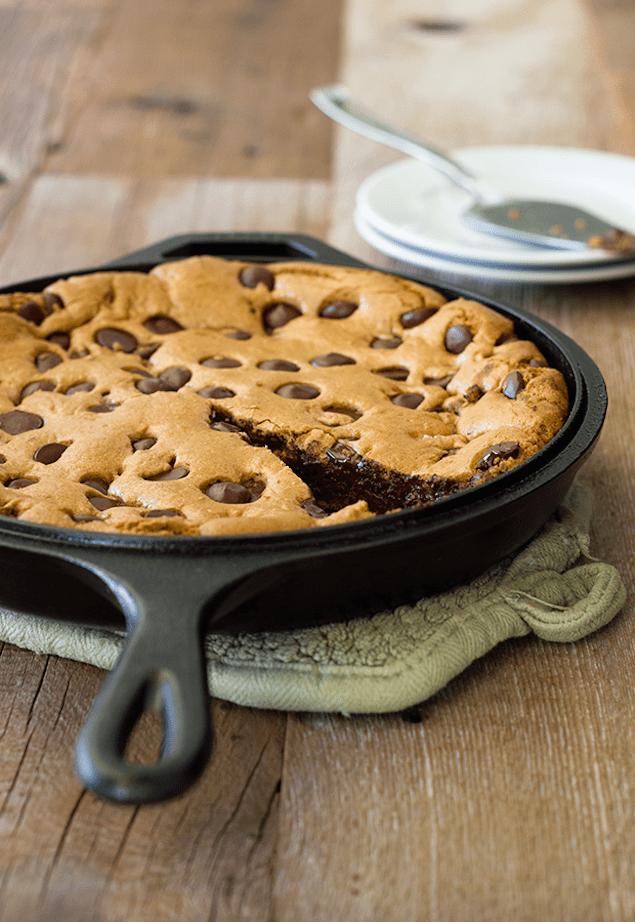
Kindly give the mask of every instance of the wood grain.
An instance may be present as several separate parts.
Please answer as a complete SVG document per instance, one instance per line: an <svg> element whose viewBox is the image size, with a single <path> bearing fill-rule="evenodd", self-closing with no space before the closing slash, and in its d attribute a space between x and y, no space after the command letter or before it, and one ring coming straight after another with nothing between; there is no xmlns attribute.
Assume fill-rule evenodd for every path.
<svg viewBox="0 0 635 922"><path fill-rule="evenodd" d="M600 638L575 646L564 655L559 648L529 640L517 641L470 669L422 709L422 721L411 725L398 718L307 718L290 720L287 745L299 762L283 791L280 858L295 871L281 878L276 891L280 905L293 905L298 919L330 918L403 920L504 919L520 920L629 918L635 898L629 872L634 857L632 790L623 720L632 718L632 700L626 707L612 681L597 664L592 647ZM571 689L596 684L590 702L571 695Z"/></svg>
<svg viewBox="0 0 635 922"><path fill-rule="evenodd" d="M601 48L608 54L604 30L595 29L587 8L578 0L541 0L532 4L519 0L491 0L474 3L464 0L441 4L435 0L395 0L387 5L380 0L350 0L348 9L349 39L343 57L343 78L354 96L370 110L386 115L394 124L447 150L483 145L521 144L588 148L635 154L635 125L612 69L600 55ZM331 239L338 246L359 238L352 226L355 191L362 180L380 166L399 160L400 155L343 129L337 129L335 153L335 208ZM440 22L461 27L429 30L423 25ZM620 53L610 45L610 59L616 61ZM363 253L373 256L371 248L364 248Z"/></svg>
<svg viewBox="0 0 635 922"><path fill-rule="evenodd" d="M97 669L51 657L38 657L5 644L0 661L0 922L57 917L73 922L171 919L259 920L269 919L286 717L215 703L212 717L216 734L215 756L195 789L168 805L138 809L109 805L82 791L72 772L72 747L103 678ZM12 215L10 237L0 256L0 277L9 281L96 264L171 235L188 232L274 230L326 235L331 191L324 181L221 179L135 179L45 174L33 180ZM148 718L135 738L132 758L148 759L155 753L161 730Z"/></svg>
<svg viewBox="0 0 635 922"><path fill-rule="evenodd" d="M111 2L99 28L92 33L90 51L78 57L62 101L68 113L46 166L55 171L151 176L192 175L315 178L327 178L330 164L330 130L322 125L307 97L310 86L334 79L339 51L339 0L323 0L317 8L310 0L278 0L274 3L251 0L217 0L213 4L159 0L137 0L133 2Z"/></svg>
<svg viewBox="0 0 635 922"><path fill-rule="evenodd" d="M287 785L283 787L280 848L288 866L279 905L294 905L300 918L333 915L336 907L343 918L525 920L550 918L629 920L634 913L635 891L629 871L634 859L632 780L627 753L635 741L632 725L634 663L632 652L632 596L622 616L606 630L577 645L551 646L532 639L515 642L478 663L423 709L421 723L406 730L393 720L290 722L286 749ZM632 34L635 11L624 5L586 7L578 3L377 3L354 0L349 5L349 39L343 64L344 78L360 101L398 124L449 148L491 143L561 144L632 153L633 109L625 89L628 77L615 36ZM630 387L635 344L632 316L635 288L632 281L556 287L494 285L482 279L466 286L483 294L533 311L568 332L595 358L608 381L610 408L602 439L585 472L596 493L595 553L618 566L631 593L635 576L631 515L635 478L629 450L635 436ZM414 268L379 254L358 237L352 222L355 189L372 171L396 159L396 155L339 128L336 137L334 217L329 240L361 257L391 270L412 273ZM304 804L302 834L287 820ZM452 284L456 279L423 269L425 277ZM316 879L331 882L326 895L310 882ZM425 23L444 23L454 28L425 29ZM325 769L308 774L315 762ZM335 808L323 810L330 796Z"/></svg>
<svg viewBox="0 0 635 922"><path fill-rule="evenodd" d="M275 922L434 922L568 919L577 922L630 922L635 916L635 858L633 589L635 585L632 372L635 362L635 281L564 286L506 286L480 280L470 288L549 318L594 356L607 380L611 405L602 438L584 473L597 494L593 553L619 567L631 595L623 613L607 628L577 644L555 645L530 637L504 644L410 714L352 718L269 713L212 702L216 752L198 785L170 803L137 808L110 805L83 791L71 771L73 744L103 677L95 668L4 646L0 650L0 922L200 920ZM488 143L561 144L633 153L635 102L628 38L635 27L635 7L616 0L351 0L312 5L279 0L202 3L197 0L26 0L0 0L0 173L0 284L97 264L165 237L193 231L278 230L313 234L381 267L412 272L362 242L351 221L355 190L363 178L396 155L331 125L305 102L308 86L342 77L366 105L449 148ZM131 758L151 759L161 738L157 720L148 714L134 736Z"/></svg>
<svg viewBox="0 0 635 922"><path fill-rule="evenodd" d="M308 234L320 238L327 236L332 191L325 181L222 179L131 179L107 176L74 176L46 174L33 180L24 192L22 206L14 210L8 223L10 231L6 244L0 253L0 284L6 285L49 274L62 274L85 267L91 267L167 238L185 233L241 232L260 231Z"/></svg>
<svg viewBox="0 0 635 922"><path fill-rule="evenodd" d="M311 1L218 0L212 5L188 0L118 0L45 3L39 0L22 3L0 3L0 194L0 223L18 206L30 180L44 172L135 177L220 177L325 180L330 176L332 130L307 99L310 86L335 80L340 46L340 0L323 0L316 14ZM311 41L306 40L307 22L311 22Z"/></svg>
<svg viewBox="0 0 635 922"><path fill-rule="evenodd" d="M265 910L270 898L270 869L273 857L284 730L284 715L263 714L218 703L213 708L217 756L189 795L163 806L140 808L107 804L84 792L72 775L68 739L75 738L101 680L98 670L54 658L38 657L6 646L2 654L3 678L19 683L33 711L25 711L16 695L6 716L3 705L2 790L6 791L0 811L0 920L37 919L43 912L72 922L90 919L252 919ZM143 732L135 737L131 760L144 760L155 753L159 727L147 720Z"/></svg>

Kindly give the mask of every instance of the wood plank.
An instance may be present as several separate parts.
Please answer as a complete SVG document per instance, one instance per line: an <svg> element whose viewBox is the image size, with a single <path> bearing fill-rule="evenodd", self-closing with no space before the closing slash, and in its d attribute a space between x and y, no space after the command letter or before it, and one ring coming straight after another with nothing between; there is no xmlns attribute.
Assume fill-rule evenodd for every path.
<svg viewBox="0 0 635 922"><path fill-rule="evenodd" d="M310 86L335 79L339 50L339 0L324 0L318 16L310 15L312 38L297 55L295 45L313 8L309 0L260 5L252 0L225 0L210 6L190 0L128 3L117 0L101 3L86 1L42 3L38 0L23 4L5 1L0 6L0 122L4 127L0 143L0 222L18 205L31 176L44 171L131 176L198 176L326 179L330 174L332 130L307 99Z"/></svg>
<svg viewBox="0 0 635 922"><path fill-rule="evenodd" d="M393 920L477 920L564 918L625 922L635 913L635 887L629 870L635 858L635 845L629 752L635 744L632 688L635 677L632 624L635 571L631 516L635 480L631 456L635 427L628 384L635 352L635 334L629 321L635 305L635 282L550 287L495 285L483 280L460 285L545 316L580 342L598 362L607 379L611 407L601 441L585 472L598 497L594 553L619 567L631 595L624 613L607 629L575 645L550 645L529 637L505 645L466 672L422 708L422 723L406 726L397 717L347 719L335 717L290 719L282 791L276 906L280 921L334 917ZM360 101L400 125L449 148L482 144L560 144L632 153L632 107L599 54L597 24L580 2L529 3L510 0L435 2L349 0L343 78ZM366 176L398 156L339 128L336 137L334 215L329 241L376 265L407 273L413 269L379 254L358 237L352 222L355 190ZM625 34L632 34L635 10L628 6L620 23ZM426 271L426 278L452 284L452 277Z"/></svg>
<svg viewBox="0 0 635 922"><path fill-rule="evenodd" d="M193 790L167 804L141 808L108 804L83 791L71 770L69 740L75 739L102 678L100 670L52 657L38 657L5 645L1 656L3 691L0 708L3 745L0 749L0 919L5 922L21 919L64 918L67 922L132 918L144 922L159 918L268 920L285 716L215 703L213 710L217 755ZM156 755L159 727L149 719L135 739L129 758L142 762Z"/></svg>
<svg viewBox="0 0 635 922"><path fill-rule="evenodd" d="M560 648L529 639L505 645L497 655L477 663L423 708L420 723L406 723L398 717L371 718L303 717L290 719L281 809L281 841L277 858L286 871L277 881L276 904L281 922L336 918L400 922L425 918L437 922L465 919L532 921L539 919L629 919L635 909L635 892L629 870L634 859L632 781L623 721L633 717L632 695L628 705L591 647L606 645L598 638L571 647L564 657ZM571 695L572 687L595 686L587 703Z"/></svg>
<svg viewBox="0 0 635 922"><path fill-rule="evenodd" d="M167 0L138 0L134 3L110 1L109 21L90 57L83 57L68 88L65 103L70 116L45 167L49 170L139 176L205 175L254 177L327 178L330 170L331 129L320 120L306 95L313 85L334 79L338 61L340 0L322 0L318 15L312 0L280 0L274 4L250 0L218 0L213 4Z"/></svg>
<svg viewBox="0 0 635 922"><path fill-rule="evenodd" d="M200 781L188 793L167 804L138 808L111 805L83 792L71 769L73 745L103 677L94 667L28 653L5 644L0 659L0 922L62 918L70 922L107 922L131 918L138 922L172 918L193 922L206 918L266 922L272 917L272 888L286 716L214 703L212 713L216 734L216 753ZM0 257L1 283L94 265L174 234L201 231L294 230L323 237L328 221L331 187L324 181L199 179L132 179L97 176L43 175L34 180L12 219L9 240ZM156 751L161 732L149 716L135 734L132 759L150 759Z"/></svg>
<svg viewBox="0 0 635 922"><path fill-rule="evenodd" d="M96 669L3 647L0 659L0 920L150 919L357 920L527 920L559 918L626 922L635 915L632 752L634 675L631 600L622 617L598 634L576 645L554 646L529 638L505 645L463 674L422 709L419 723L393 716L352 718L292 716L284 739L285 716L213 705L218 732L217 756L195 789L168 805L139 808L115 807L83 793L68 768L72 744L102 677ZM630 100L596 53L595 21L581 1L469 0L349 0L343 74L365 103L449 146L477 143L566 143L629 152ZM328 182L281 179L274 156L252 182L218 172L216 160L170 177L139 177L137 154L123 152L121 174L104 159L84 160L80 128L96 117L82 87L92 27L108 22L96 59L100 75L120 60L111 44L136 14L106 3L83 20L84 52L74 44L49 83L50 107L23 144L29 167L12 208L0 257L0 283L90 265L167 236L192 230L305 230L382 265L395 265L361 242L351 224L353 193L362 178L394 155L338 131L333 201ZM635 425L629 398L635 347L632 323L635 282L550 288L473 284L484 293L527 307L569 331L597 359L608 380L612 406L602 440L587 469L599 499L595 554L620 565L632 595L635 565L630 517L635 482L631 453ZM153 164L163 156L157 136L177 116L160 108L140 111L129 137L137 143L146 125ZM71 145L54 153L61 173L39 175L41 139L71 137ZM26 48L25 11L72 8L61 0L7 6ZM135 739L134 758L147 758L157 748L157 725L148 718ZM258 119L273 119L276 97L257 90L249 105L259 103ZM277 158L290 157L284 137L277 133ZM630 6L624 6L620 29L632 22ZM0 85L6 91L13 72L8 64ZM165 22L176 23L178 9L171 9ZM124 125L112 116L112 136ZM8 130L19 150L18 127Z"/></svg>
<svg viewBox="0 0 635 922"><path fill-rule="evenodd" d="M620 0L585 0L588 11L596 37L596 47L607 87L607 94L612 100L617 100L626 131L633 129L633 114L635 110L635 68L632 55L632 41L635 13L631 4Z"/></svg>
<svg viewBox="0 0 635 922"><path fill-rule="evenodd" d="M130 179L105 176L74 176L45 174L33 182L21 208L14 211L7 243L0 254L0 287L31 278L89 268L172 236L190 233L235 232L270 232L307 234L323 239L326 234L331 196L329 184L323 181L222 179Z"/></svg>
<svg viewBox="0 0 635 922"><path fill-rule="evenodd" d="M447 150L483 145L521 144L567 146L635 154L635 133L632 114L627 119L618 86L607 80L607 72L598 57L595 31L581 0L482 0L477 4L464 0L441 4L436 0L396 0L388 5L379 0L350 0L347 13L348 42L343 54L342 77L360 103L399 126ZM399 159L400 155L343 129L336 130L334 218L330 238L335 245L354 248L365 257L374 252L362 243L352 224L355 191L363 179L379 167ZM433 29L424 26L444 21L457 28ZM633 14L626 11L627 23L633 24Z"/></svg>
<svg viewBox="0 0 635 922"><path fill-rule="evenodd" d="M102 19L100 10L37 9L12 3L0 5L0 123L3 129L0 144L0 222L18 202L29 179L41 166L56 135L56 121L61 115L63 90L77 55L88 51L92 37L99 28Z"/></svg>

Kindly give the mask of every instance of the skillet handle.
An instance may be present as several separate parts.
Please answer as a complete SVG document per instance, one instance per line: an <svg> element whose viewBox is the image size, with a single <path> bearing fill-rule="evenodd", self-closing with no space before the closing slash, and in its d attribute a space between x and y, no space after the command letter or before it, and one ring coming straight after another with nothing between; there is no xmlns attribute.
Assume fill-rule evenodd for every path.
<svg viewBox="0 0 635 922"><path fill-rule="evenodd" d="M284 262L296 260L319 261L369 269L369 265L318 239L308 235L296 233L221 232L217 233L191 233L168 238L109 262L100 268L113 269L138 268L140 264L156 265L162 262L194 256L207 255L246 261L271 261Z"/></svg>
<svg viewBox="0 0 635 922"><path fill-rule="evenodd" d="M208 691L200 631L201 607L195 600L175 602L173 595L160 579L149 600L147 590L137 599L128 594L122 599L120 585L115 587L128 622L128 637L123 651L114 668L107 676L77 741L75 756L75 771L84 785L100 796L121 803L147 803L166 799L180 794L194 782L202 771L210 754L212 738ZM158 697L162 711L164 735L161 752L155 764L140 765L127 762L124 757L126 743L138 718Z"/></svg>

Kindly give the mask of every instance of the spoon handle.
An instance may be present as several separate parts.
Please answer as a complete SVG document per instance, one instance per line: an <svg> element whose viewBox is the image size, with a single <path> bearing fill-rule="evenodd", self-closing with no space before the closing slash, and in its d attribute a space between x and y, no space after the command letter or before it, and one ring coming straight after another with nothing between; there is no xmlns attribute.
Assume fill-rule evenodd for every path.
<svg viewBox="0 0 635 922"><path fill-rule="evenodd" d="M466 191L478 201L487 201L500 199L499 195L488 189L473 173L450 157L443 151L420 140L384 122L369 114L350 101L347 89L341 85L331 85L313 89L309 95L311 101L325 114L333 120L357 133L426 163L443 174L456 185Z"/></svg>

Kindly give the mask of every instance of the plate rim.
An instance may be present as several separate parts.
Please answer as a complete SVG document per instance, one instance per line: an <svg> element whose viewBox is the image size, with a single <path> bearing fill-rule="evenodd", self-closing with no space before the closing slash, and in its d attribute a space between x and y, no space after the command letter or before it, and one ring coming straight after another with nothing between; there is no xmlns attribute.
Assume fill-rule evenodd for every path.
<svg viewBox="0 0 635 922"><path fill-rule="evenodd" d="M353 216L355 228L366 242L389 257L419 268L450 275L469 280L488 280L495 283L558 284L570 284L621 279L635 275L635 259L624 262L611 262L607 264L584 265L578 268L570 267L552 268L503 266L475 261L447 259L437 253L409 246L383 234L375 228L356 210Z"/></svg>
<svg viewBox="0 0 635 922"><path fill-rule="evenodd" d="M377 211L368 199L382 185L394 184L404 171L420 170L425 179L444 182L438 171L421 162L407 156L378 169L366 177L358 187L355 198L355 208L376 231L396 242L437 256L442 259L494 264L511 268L536 269L540 267L572 268L579 266L621 264L622 258L611 254L598 258L598 251L592 252L541 248L509 249L483 248L460 242L439 247L432 238L400 226ZM558 158L562 160L587 160L600 161L605 168L609 163L614 167L620 166L632 172L635 187L635 158L611 152L568 147L529 145L487 145L453 150L451 154L473 168L472 158L486 157L499 158L523 157ZM461 196L461 192L448 185L448 192ZM465 194L465 208L469 203L469 196ZM477 162L476 169L482 172Z"/></svg>

